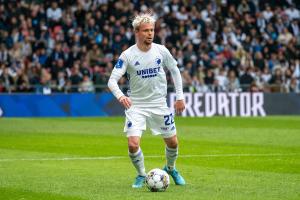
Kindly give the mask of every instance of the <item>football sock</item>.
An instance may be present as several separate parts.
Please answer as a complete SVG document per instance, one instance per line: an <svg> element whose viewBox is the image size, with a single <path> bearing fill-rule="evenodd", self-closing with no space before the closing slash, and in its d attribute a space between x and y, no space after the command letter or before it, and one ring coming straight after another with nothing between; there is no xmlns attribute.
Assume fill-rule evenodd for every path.
<svg viewBox="0 0 300 200"><path fill-rule="evenodd" d="M140 147L137 152L133 153L128 152L129 154L129 156L133 164L137 171L140 176L146 176L145 168L144 163L144 156L142 151Z"/></svg>
<svg viewBox="0 0 300 200"><path fill-rule="evenodd" d="M167 165L167 166L169 170L173 170L175 167L175 162L178 156L178 147L176 148L170 148L166 146L165 153L166 153Z"/></svg>

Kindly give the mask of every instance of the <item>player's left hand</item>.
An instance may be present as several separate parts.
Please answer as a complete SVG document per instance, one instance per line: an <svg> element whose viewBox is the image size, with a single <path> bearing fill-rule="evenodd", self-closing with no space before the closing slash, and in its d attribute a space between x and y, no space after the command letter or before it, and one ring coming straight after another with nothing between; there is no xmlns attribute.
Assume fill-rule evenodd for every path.
<svg viewBox="0 0 300 200"><path fill-rule="evenodd" d="M174 106L176 114L179 115L182 113L185 108L185 104L184 100L176 100Z"/></svg>
<svg viewBox="0 0 300 200"><path fill-rule="evenodd" d="M127 109L129 109L131 107L132 103L129 97L128 97L124 95L122 96L118 99L121 104Z"/></svg>

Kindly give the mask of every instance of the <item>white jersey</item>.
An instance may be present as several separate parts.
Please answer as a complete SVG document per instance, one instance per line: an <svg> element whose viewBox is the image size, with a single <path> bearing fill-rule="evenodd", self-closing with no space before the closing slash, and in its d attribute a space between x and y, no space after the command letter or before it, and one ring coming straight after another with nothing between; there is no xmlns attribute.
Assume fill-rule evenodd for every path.
<svg viewBox="0 0 300 200"><path fill-rule="evenodd" d="M117 83L120 78L127 72L130 86L130 98L132 102L132 105L144 107L148 107L166 105L167 85L166 75L163 67L166 67L171 73L176 90L177 101L183 99L182 82L179 69L177 67L177 63L165 46L154 43L153 42L149 51L144 52L139 49L136 44L124 51L120 56L113 70L110 78L108 82L108 86L117 99L124 95Z"/></svg>

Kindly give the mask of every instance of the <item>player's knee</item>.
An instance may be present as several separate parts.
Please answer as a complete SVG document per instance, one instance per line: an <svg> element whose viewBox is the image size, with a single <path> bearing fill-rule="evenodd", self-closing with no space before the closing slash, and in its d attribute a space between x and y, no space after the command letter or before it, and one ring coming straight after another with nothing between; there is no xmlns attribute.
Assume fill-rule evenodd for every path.
<svg viewBox="0 0 300 200"><path fill-rule="evenodd" d="M130 153L136 153L139 149L140 142L140 138L138 137L128 137L128 149Z"/></svg>
<svg viewBox="0 0 300 200"><path fill-rule="evenodd" d="M133 153L137 152L139 148L139 144L135 142L129 142L128 144L128 148L130 153Z"/></svg>
<svg viewBox="0 0 300 200"><path fill-rule="evenodd" d="M128 148L130 153L136 153L138 151L139 147L137 146L129 146Z"/></svg>
<svg viewBox="0 0 300 200"><path fill-rule="evenodd" d="M175 137L170 138L166 140L165 140L168 147L170 148L174 148L174 149L178 147L178 141L176 136L173 136Z"/></svg>
<svg viewBox="0 0 300 200"><path fill-rule="evenodd" d="M177 140L176 142L170 142L167 146L170 148L176 149L178 146Z"/></svg>

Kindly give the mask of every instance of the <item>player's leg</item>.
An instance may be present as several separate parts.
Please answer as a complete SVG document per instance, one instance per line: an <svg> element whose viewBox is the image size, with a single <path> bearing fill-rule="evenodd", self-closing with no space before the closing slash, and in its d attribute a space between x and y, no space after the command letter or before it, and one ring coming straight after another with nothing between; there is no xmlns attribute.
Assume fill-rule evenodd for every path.
<svg viewBox="0 0 300 200"><path fill-rule="evenodd" d="M146 127L145 123L146 120L144 116L139 113L139 111L133 108L129 108L131 109L125 111L126 117L126 121L125 125L124 130L128 139L128 153L132 163L136 170L138 175L137 176L132 186L134 188L139 188L143 186L144 184L146 174L145 171L144 160L144 156L141 148L140 147L140 141L143 131Z"/></svg>
<svg viewBox="0 0 300 200"><path fill-rule="evenodd" d="M176 128L174 120L174 115L173 115L168 107L160 107L162 108L152 109L152 113L150 117L148 117L147 121L149 126L151 130L154 135L158 135L159 134L163 136L166 146L165 151L167 163L164 169L166 171L171 175L176 185L184 185L185 183L184 179L183 178L176 169L175 167L175 163L178 156L178 140L176 134Z"/></svg>
<svg viewBox="0 0 300 200"><path fill-rule="evenodd" d="M168 138L164 138L164 140L166 145L165 149L166 159L167 162L166 165L169 170L173 170L175 167L175 163L177 159L178 155L178 142L177 137L176 135L172 135L174 136Z"/></svg>
<svg viewBox="0 0 300 200"><path fill-rule="evenodd" d="M138 174L132 186L134 188L139 188L143 186L144 184L146 174L145 170L144 161L144 156L141 148L140 147L140 137L138 136L129 136L128 139L128 152L132 163L136 169Z"/></svg>
<svg viewBox="0 0 300 200"><path fill-rule="evenodd" d="M144 158L142 150L140 147L140 137L136 136L131 136L129 137L128 138L128 144L129 156L133 164L137 171L138 175L142 176L146 176L144 163Z"/></svg>
<svg viewBox="0 0 300 200"><path fill-rule="evenodd" d="M165 171L169 174L170 174L174 181L176 185L185 185L185 181L184 178L183 178L175 167L175 163L177 159L178 155L178 140L176 134L170 137L165 137L164 139L166 146L165 153L167 162L165 167L164 168Z"/></svg>

